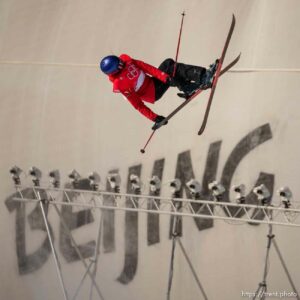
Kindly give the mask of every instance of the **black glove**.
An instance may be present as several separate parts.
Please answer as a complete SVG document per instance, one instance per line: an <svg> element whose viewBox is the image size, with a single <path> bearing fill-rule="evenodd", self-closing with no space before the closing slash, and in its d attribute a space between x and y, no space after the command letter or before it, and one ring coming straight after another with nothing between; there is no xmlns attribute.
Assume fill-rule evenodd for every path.
<svg viewBox="0 0 300 300"><path fill-rule="evenodd" d="M170 86L175 87L177 86L176 81L174 78L175 77L168 76L170 77L167 77L166 83Z"/></svg>
<svg viewBox="0 0 300 300"><path fill-rule="evenodd" d="M164 116L157 116L155 119L155 123L152 127L152 130L156 130L160 128L162 126L167 124L168 122Z"/></svg>

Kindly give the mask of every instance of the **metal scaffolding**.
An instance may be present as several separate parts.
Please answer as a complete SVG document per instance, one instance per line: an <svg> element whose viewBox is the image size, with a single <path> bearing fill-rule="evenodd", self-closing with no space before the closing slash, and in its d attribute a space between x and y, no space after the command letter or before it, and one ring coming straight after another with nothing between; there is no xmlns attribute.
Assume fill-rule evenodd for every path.
<svg viewBox="0 0 300 300"><path fill-rule="evenodd" d="M39 205L47 232L57 273L65 300L76 299L85 280L88 276L91 281L89 300L93 299L93 289L97 294L97 299L105 300L96 280L97 267L102 229L102 218L100 218L94 257L87 263L80 251L78 246L64 220L58 206L69 206L103 210L116 210L169 215L174 217L171 235L172 239L171 259L170 263L167 296L167 300L171 300L171 291L174 268L175 245L178 243L203 298L209 299L203 287L177 231L179 217L186 217L222 220L230 224L240 224L245 223L266 224L270 227L266 264L268 260L271 240L280 259L282 265L297 299L299 299L297 291L272 233L272 225L300 227L300 204L295 202L291 205L282 207L280 203L277 207L269 202L259 201L257 205L253 204L222 202L219 196L212 197L215 200L203 200L196 198L190 199L178 198L179 193L174 192L173 197L162 197L154 195L141 195L139 187L135 194L119 193L118 189L114 192L61 188L40 186L38 179L33 186L23 186L19 184L15 185L17 192L13 200L28 203L35 203ZM47 205L52 205L57 213L66 232L71 240L76 252L86 271L83 276L73 296L68 293L63 278L60 262L55 249L49 228L48 218L46 209ZM265 293L267 288L266 280L267 274L265 266L264 277L258 288L254 298ZM108 196L113 201L104 201Z"/></svg>
<svg viewBox="0 0 300 300"><path fill-rule="evenodd" d="M32 189L34 195L42 191L47 194L47 199L42 199L50 204L55 205L76 206L81 207L106 210L118 210L170 215L177 216L183 216L197 218L204 218L229 221L248 222L250 223L300 227L300 204L295 207L285 208L280 206L256 204L241 204L228 202L205 200L198 200L179 198L163 197L122 193L118 193L103 191L80 190L37 186L32 187L17 185L16 188L19 196L14 197L14 200L26 202L39 202L38 197L30 198L24 194L24 190ZM109 202L104 200L104 196L112 196L113 201ZM74 202L74 197L70 196L76 194L76 199ZM130 201L130 206L126 200L126 199ZM271 213L273 217L270 218Z"/></svg>

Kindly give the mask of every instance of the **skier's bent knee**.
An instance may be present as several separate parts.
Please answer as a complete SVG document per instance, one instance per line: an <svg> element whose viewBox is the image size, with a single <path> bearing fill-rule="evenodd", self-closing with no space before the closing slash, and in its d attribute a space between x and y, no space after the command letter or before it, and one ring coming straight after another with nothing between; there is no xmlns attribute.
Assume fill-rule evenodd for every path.
<svg viewBox="0 0 300 300"><path fill-rule="evenodd" d="M172 58L168 58L164 60L159 67L159 69L164 70L166 70L172 67L175 63L175 62Z"/></svg>

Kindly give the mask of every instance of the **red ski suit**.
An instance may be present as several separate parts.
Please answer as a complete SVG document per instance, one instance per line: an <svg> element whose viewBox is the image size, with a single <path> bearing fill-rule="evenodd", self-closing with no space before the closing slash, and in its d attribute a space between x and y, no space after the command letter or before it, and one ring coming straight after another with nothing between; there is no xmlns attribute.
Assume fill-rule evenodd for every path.
<svg viewBox="0 0 300 300"><path fill-rule="evenodd" d="M155 92L154 83L151 77L154 77L165 83L169 75L154 67L142 61L136 60L125 54L121 54L119 58L123 61L125 65L123 69L116 74L109 75L109 79L113 82L113 92L118 93L122 93L131 104L136 109L146 117L154 122L157 116L154 112L145 105L144 102L155 103Z"/></svg>

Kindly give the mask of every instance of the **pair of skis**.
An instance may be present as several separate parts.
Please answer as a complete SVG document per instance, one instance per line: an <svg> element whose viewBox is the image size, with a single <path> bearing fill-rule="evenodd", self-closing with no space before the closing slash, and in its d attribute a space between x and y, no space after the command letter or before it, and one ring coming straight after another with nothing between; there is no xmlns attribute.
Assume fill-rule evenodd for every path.
<svg viewBox="0 0 300 300"><path fill-rule="evenodd" d="M223 62L231 39L231 37L235 27L235 17L233 14L231 24L222 52L212 84L211 90L204 116L201 126L197 134L200 135L204 132L207 122L212 102L214 96L218 81L219 77L221 76L229 70L238 62L240 58L240 54L230 63L226 67L222 69ZM141 149L141 153L145 153L145 149L157 129L158 129L165 124L184 107L204 90L198 88L195 92L173 111L161 122L157 124L157 128L153 131L151 135L143 149Z"/></svg>

